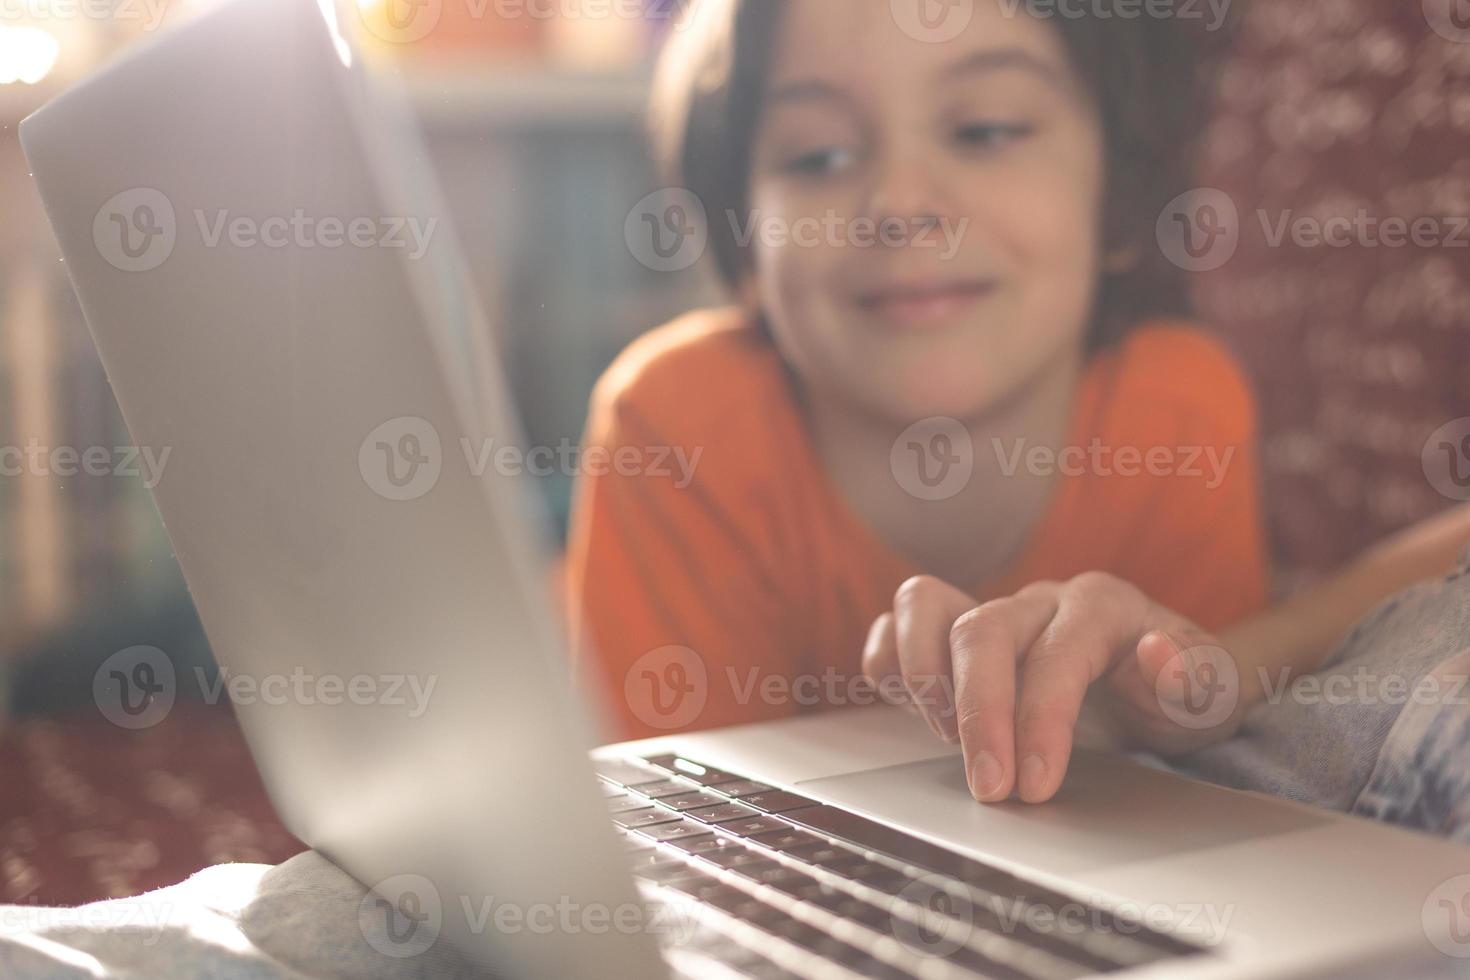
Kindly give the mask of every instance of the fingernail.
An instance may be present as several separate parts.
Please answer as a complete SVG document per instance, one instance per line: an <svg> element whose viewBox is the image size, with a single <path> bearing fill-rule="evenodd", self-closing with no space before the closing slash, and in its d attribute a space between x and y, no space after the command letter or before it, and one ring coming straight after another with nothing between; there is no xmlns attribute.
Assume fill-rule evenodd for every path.
<svg viewBox="0 0 1470 980"><path fill-rule="evenodd" d="M997 798L1004 778L1004 770L995 754L982 751L974 756L970 771L970 783L973 794L982 802L992 802Z"/></svg>
<svg viewBox="0 0 1470 980"><path fill-rule="evenodd" d="M1019 771L1019 781L1023 795L1027 798L1035 798L1044 796L1048 787L1048 776L1046 764L1040 756L1033 754L1025 758L1021 764Z"/></svg>

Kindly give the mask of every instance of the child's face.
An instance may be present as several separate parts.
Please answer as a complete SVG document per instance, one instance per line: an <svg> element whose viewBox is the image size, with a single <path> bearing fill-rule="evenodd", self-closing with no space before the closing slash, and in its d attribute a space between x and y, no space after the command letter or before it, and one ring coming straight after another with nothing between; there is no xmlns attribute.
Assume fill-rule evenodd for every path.
<svg viewBox="0 0 1470 980"><path fill-rule="evenodd" d="M942 44L916 40L901 29L887 0L790 0L773 53L766 108L756 136L750 191L753 215L741 217L743 230L754 230L755 291L781 349L810 387L903 424L932 415L975 418L1038 378L1046 367L1080 351L1091 314L1098 266L1105 151L1096 111L1073 79L1063 42L1048 25L1021 13L1007 15L1002 0L975 0L973 17L961 36ZM862 247L878 222L888 242ZM783 245L764 234L773 228L791 233Z"/></svg>

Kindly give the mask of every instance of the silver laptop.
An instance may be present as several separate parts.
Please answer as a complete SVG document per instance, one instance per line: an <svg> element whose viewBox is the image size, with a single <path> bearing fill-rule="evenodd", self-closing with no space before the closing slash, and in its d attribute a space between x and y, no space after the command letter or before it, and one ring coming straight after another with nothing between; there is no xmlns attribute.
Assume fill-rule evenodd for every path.
<svg viewBox="0 0 1470 980"><path fill-rule="evenodd" d="M403 109L361 66L349 16L324 0L237 0L212 8L70 91L21 124L21 138L110 380L136 443L172 452L155 498L220 665L230 675L295 693L235 703L251 749L286 826L383 898L384 928L363 934L388 957L452 948L498 976L523 978L719 976L1044 977L1370 976L1422 966L1445 974L1470 962L1470 912L1448 882L1470 868L1464 848L1259 796L1194 783L1105 754L1080 752L1061 794L1047 805L979 805L968 796L960 756L907 714L881 706L595 749L595 716L576 699L544 587L541 520L520 478L472 473L458 447L517 444L516 425L421 146Z"/></svg>

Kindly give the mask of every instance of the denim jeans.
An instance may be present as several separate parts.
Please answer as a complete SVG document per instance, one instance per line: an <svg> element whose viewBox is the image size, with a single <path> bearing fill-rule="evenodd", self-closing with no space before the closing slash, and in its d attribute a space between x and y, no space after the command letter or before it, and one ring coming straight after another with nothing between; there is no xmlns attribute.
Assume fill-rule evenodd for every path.
<svg viewBox="0 0 1470 980"><path fill-rule="evenodd" d="M1169 763L1176 771L1234 787L1265 792L1470 842L1470 613L1470 554L1468 550L1458 567L1444 578L1414 586L1384 603L1356 627L1317 673L1287 686L1267 677L1267 700L1250 711L1239 734L1232 740Z"/></svg>

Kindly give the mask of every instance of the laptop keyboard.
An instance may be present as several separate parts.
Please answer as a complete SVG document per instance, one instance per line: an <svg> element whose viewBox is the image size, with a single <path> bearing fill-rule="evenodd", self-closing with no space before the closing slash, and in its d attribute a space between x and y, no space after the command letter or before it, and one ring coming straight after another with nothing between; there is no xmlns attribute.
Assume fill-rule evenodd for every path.
<svg viewBox="0 0 1470 980"><path fill-rule="evenodd" d="M660 902L693 903L699 928L668 951L675 969L702 976L713 963L727 976L766 978L865 976L895 980L985 977L1000 980L1062 980L1116 972L1206 953L1204 948L838 808L676 755L593 759L612 820L621 828L636 878Z"/></svg>

